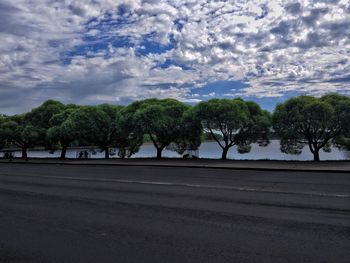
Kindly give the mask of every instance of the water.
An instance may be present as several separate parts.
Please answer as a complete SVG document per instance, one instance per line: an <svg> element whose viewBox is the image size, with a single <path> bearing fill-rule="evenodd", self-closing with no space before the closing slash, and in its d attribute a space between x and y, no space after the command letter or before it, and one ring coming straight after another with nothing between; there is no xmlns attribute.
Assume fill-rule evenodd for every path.
<svg viewBox="0 0 350 263"><path fill-rule="evenodd" d="M260 147L256 144L252 144L252 149L250 153L243 154L239 154L236 147L232 147L228 153L228 159L245 160L243 159L252 160L266 159L277 160L313 160L313 156L306 146L300 155L294 155L282 153L279 148L280 146L278 140L272 140L270 144L266 147ZM216 142L203 142L199 149L199 158L208 158L217 159L221 158L221 149ZM326 153L320 150L320 156L321 160L350 160L350 152L341 151L336 148L332 148L332 152ZM141 147L139 152L132 156L132 158L149 157L156 157L156 150L152 144L145 144ZM28 151L28 157L54 157L56 158L60 156L60 151L56 151L55 153L51 154L45 151ZM177 158L182 157L175 152L164 149L163 153L163 157ZM67 158L76 158L78 149L69 149L67 152ZM90 153L92 158L104 158L104 153L97 150L95 154ZM16 157L20 157L21 153L19 151L14 153ZM0 157L2 157L4 153L0 153ZM114 158L118 156L110 156Z"/></svg>

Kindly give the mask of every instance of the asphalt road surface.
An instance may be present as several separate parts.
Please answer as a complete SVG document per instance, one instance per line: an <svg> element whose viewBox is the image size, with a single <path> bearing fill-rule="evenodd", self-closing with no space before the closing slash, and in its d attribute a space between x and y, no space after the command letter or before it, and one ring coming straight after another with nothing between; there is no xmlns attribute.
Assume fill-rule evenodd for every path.
<svg viewBox="0 0 350 263"><path fill-rule="evenodd" d="M0 262L36 262L82 262L86 263L123 262L260 262L350 262L350 174L310 172L247 171L192 168L87 166L80 165L50 165L0 164Z"/></svg>

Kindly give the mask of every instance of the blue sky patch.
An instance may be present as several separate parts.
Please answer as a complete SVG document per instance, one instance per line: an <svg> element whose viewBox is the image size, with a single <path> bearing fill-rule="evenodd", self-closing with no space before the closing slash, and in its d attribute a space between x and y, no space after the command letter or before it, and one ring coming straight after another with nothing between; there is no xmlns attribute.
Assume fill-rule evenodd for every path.
<svg viewBox="0 0 350 263"><path fill-rule="evenodd" d="M155 41L156 36L156 32L151 32L153 33L148 34L143 37L143 41L140 44L136 51L137 55L142 56L144 56L150 54L161 54L172 49L176 47L176 42L173 35L169 35L169 43L165 45Z"/></svg>
<svg viewBox="0 0 350 263"><path fill-rule="evenodd" d="M69 64L74 57L79 56L89 57L93 57L100 52L104 52L104 57L107 58L109 57L108 50L109 46L116 48L121 47L129 47L133 46L133 44L128 37L117 37L113 39L109 39L104 37L101 38L97 37L88 36L83 38L84 44L76 46L72 49L66 52L61 54L61 59L64 64Z"/></svg>
<svg viewBox="0 0 350 263"><path fill-rule="evenodd" d="M231 98L232 96L226 94L231 94L235 91L245 88L249 86L247 83L241 81L237 81L231 80L233 81L218 81L210 83L209 83L203 87L199 88L196 88L192 90L192 94L197 94L201 97L206 98L210 94L216 94L212 97L221 98Z"/></svg>
<svg viewBox="0 0 350 263"><path fill-rule="evenodd" d="M249 87L249 84L243 81L237 81L231 80L233 81L219 81L210 83L201 88L195 88L191 90L191 93L196 99L207 100L214 98L224 98L231 99L239 96L234 96L233 94L238 93L243 89ZM241 96L243 99L256 102L264 109L272 112L277 104L281 103L290 98L301 94L294 91L286 92L283 96L279 97L268 97L264 98L253 96Z"/></svg>

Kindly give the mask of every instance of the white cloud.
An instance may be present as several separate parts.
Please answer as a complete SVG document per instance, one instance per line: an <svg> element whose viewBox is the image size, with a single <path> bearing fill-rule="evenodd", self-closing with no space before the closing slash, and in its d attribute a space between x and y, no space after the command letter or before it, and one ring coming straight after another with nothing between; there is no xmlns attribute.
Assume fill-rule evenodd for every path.
<svg viewBox="0 0 350 263"><path fill-rule="evenodd" d="M62 1L46 0L20 0L14 1L2 0L0 4L0 111L8 113L24 111L48 98L55 98L68 102L87 103L112 102L125 103L133 100L152 96L177 98L185 101L194 100L189 96L191 87L199 88L210 82L221 80L243 80L251 85L231 95L265 97L280 97L289 92L308 93L318 95L325 92L334 91L350 94L350 1L302 0L298 1L286 0L211 1L197 0L188 1L172 0L100 0L66 0ZM152 42L167 48L160 52L138 55L139 50L147 51L146 36ZM117 43L118 38L128 42L123 45ZM167 61L172 61L166 66L160 66ZM118 7L124 10L118 14Z"/></svg>

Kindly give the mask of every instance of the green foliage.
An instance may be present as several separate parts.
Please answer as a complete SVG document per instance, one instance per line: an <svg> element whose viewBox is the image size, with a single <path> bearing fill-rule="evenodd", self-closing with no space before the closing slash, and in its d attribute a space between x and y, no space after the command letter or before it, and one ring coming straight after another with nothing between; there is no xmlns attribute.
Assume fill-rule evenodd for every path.
<svg viewBox="0 0 350 263"><path fill-rule="evenodd" d="M240 153L249 152L251 143L257 142L261 145L264 146L268 144L268 135L270 124L270 117L268 112L262 110L255 102L246 102L241 99L235 99L231 100L227 99L211 99L211 100L199 103L195 108L198 118L201 119L204 130L210 133L212 137L219 145L222 149L222 159L226 159L228 150L236 144Z"/></svg>
<svg viewBox="0 0 350 263"><path fill-rule="evenodd" d="M307 96L301 96L293 98L277 106L273 116L273 125L275 130L281 137L281 151L287 153L296 154L300 154L306 144L314 155L314 161L319 161L319 150L322 149L329 152L331 144L341 144L341 139L346 136L348 128L350 105L348 97L332 94L318 98Z"/></svg>
<svg viewBox="0 0 350 263"><path fill-rule="evenodd" d="M180 128L179 133L177 137L171 145L171 149L174 150L180 154L183 154L186 150L190 151L198 149L201 143L201 141L203 130L201 123L201 121L196 114L192 107L188 107L181 117L180 124Z"/></svg>
<svg viewBox="0 0 350 263"><path fill-rule="evenodd" d="M7 121L7 119L5 115L0 114L0 149L4 148L6 145L7 139L5 135L1 133L3 132L1 126L2 128L2 124Z"/></svg>
<svg viewBox="0 0 350 263"><path fill-rule="evenodd" d="M321 100L330 104L334 109L335 113L337 117L336 118L342 128L340 133L334 138L332 142L336 147L350 151L350 98L346 96L339 95L339 94L332 93L326 95L321 98Z"/></svg>
<svg viewBox="0 0 350 263"><path fill-rule="evenodd" d="M119 148L119 157L126 158L137 152L144 141L151 141L157 150L157 158L161 157L163 149L167 148L182 154L187 150L197 150L203 140L215 140L222 149L222 159L226 159L229 148L236 145L240 153L250 152L252 142L263 146L268 145L269 141L271 121L273 122L274 134L281 138L281 151L299 155L306 144L314 155L314 160L319 160L319 150L330 151L332 145L343 149L350 150L350 98L337 94L328 94L320 98L308 96L301 96L293 98L277 106L272 117L269 112L262 110L256 103L237 99L214 99L200 103L194 107L189 106L173 99L148 99L135 102L125 107L106 104L94 106L79 106L72 104L65 105L57 101L49 100L26 114L10 116L0 115L0 148L7 147L20 147L24 158L28 147L45 146L52 151L62 148L61 157L64 158L67 149L71 144L98 146L104 153L107 159L111 148Z"/></svg>
<svg viewBox="0 0 350 263"><path fill-rule="evenodd" d="M114 143L116 131L116 117L117 111L121 108L118 106L108 105L104 105L96 106L89 106L81 107L75 111L70 115L68 119L71 123L71 124L68 123L64 126L68 129L72 128L73 131L74 129L75 137L80 140L83 140L89 144L95 145L101 148L101 150L105 151L105 158L109 158L109 149Z"/></svg>
<svg viewBox="0 0 350 263"><path fill-rule="evenodd" d="M5 121L1 123L0 128L0 133L1 141L5 142L9 146L13 145L22 149L22 157L25 158L27 157L27 149L36 145L39 139L41 134L41 130L37 127L33 126L32 124L27 122L27 115L16 115L9 118Z"/></svg>
<svg viewBox="0 0 350 263"><path fill-rule="evenodd" d="M25 113L25 117L24 122L29 123L34 126L39 134L38 140L35 144L45 145L48 149L50 146L47 136L46 138L47 130L51 127L50 124L50 119L51 119L53 115L57 114L64 110L64 105L60 102L53 100L48 100L43 103L43 104L36 108L35 108L30 112L26 114Z"/></svg>
<svg viewBox="0 0 350 263"><path fill-rule="evenodd" d="M132 123L136 134L147 134L150 138L157 150L157 158L161 158L162 150L181 137L183 120L184 114L188 107L176 100L172 99L165 99L161 100L155 99L149 99L129 105L133 114Z"/></svg>
<svg viewBox="0 0 350 263"><path fill-rule="evenodd" d="M78 130L76 130L73 121L69 118L72 113L78 109L75 107L68 107L59 113L52 116L49 122L50 126L47 130L46 134L49 144L49 148L51 152L52 152L59 148L62 148L61 154L61 158L65 158L67 148L72 141L78 139Z"/></svg>
<svg viewBox="0 0 350 263"><path fill-rule="evenodd" d="M119 110L116 115L116 121L115 125L116 129L116 138L115 145L118 149L118 156L122 158L129 157L134 154L138 151L143 142L143 134L138 130L134 129L133 119L134 113L136 109L135 105L136 103L130 105Z"/></svg>
<svg viewBox="0 0 350 263"><path fill-rule="evenodd" d="M26 115L26 121L30 122L33 125L42 128L47 129L50 127L50 123L49 123L52 116L59 113L65 109L65 106L60 102L52 100L47 100L40 106L34 109Z"/></svg>
<svg viewBox="0 0 350 263"><path fill-rule="evenodd" d="M0 124L7 120L7 116L2 114L0 114Z"/></svg>

